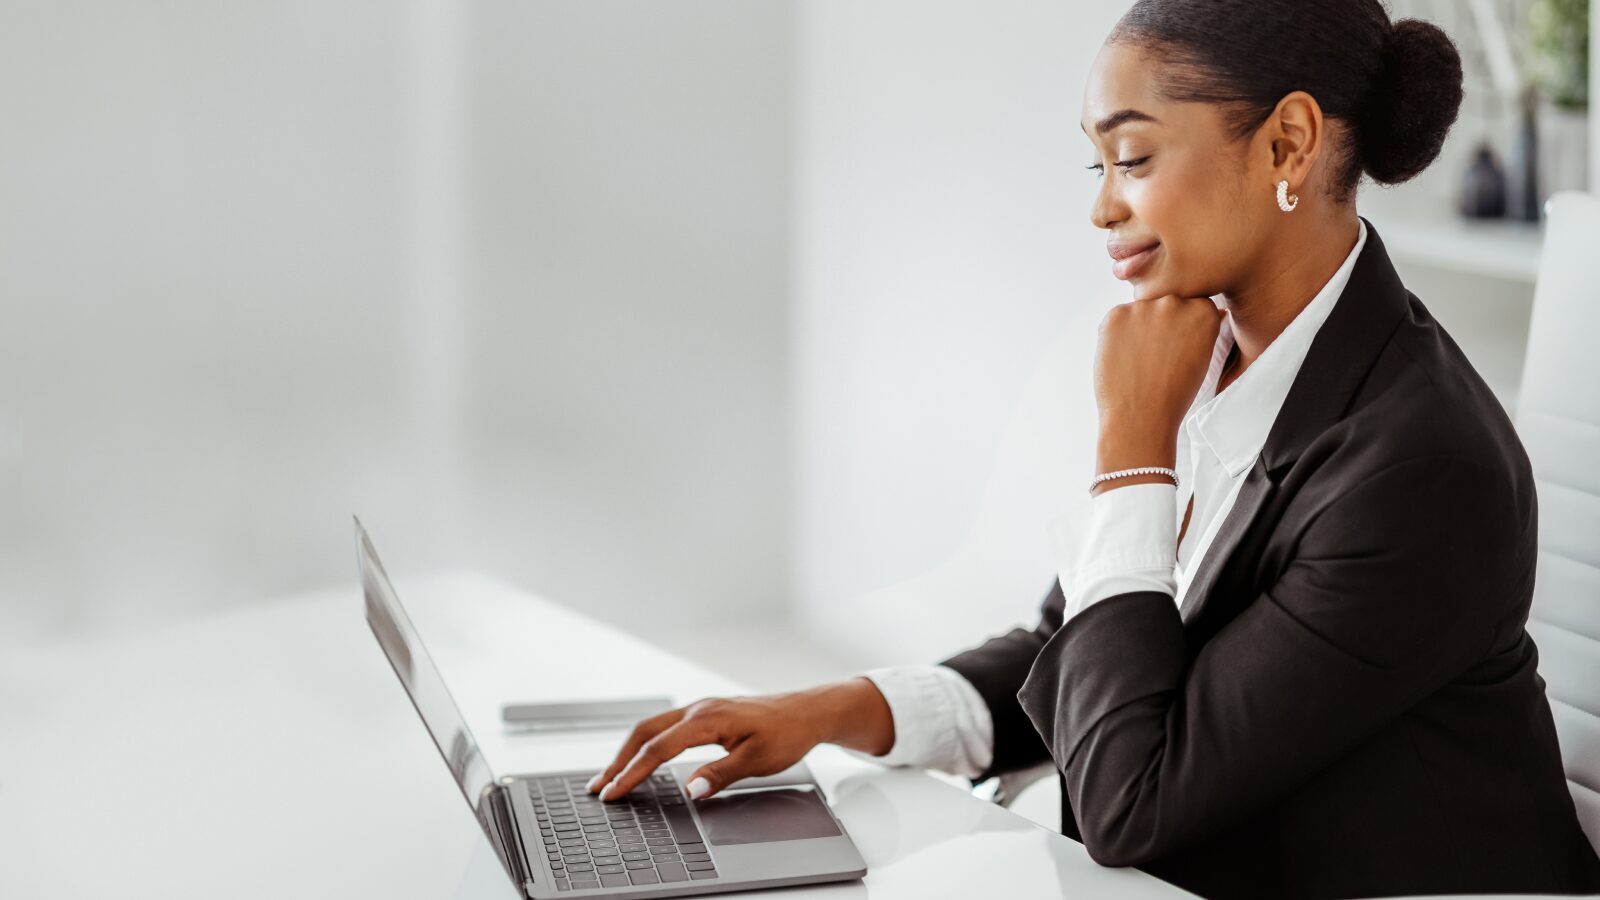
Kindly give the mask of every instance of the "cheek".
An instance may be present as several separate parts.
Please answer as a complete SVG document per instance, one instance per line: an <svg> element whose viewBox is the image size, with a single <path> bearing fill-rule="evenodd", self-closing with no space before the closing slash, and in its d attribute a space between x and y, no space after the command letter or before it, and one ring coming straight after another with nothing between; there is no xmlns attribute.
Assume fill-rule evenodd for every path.
<svg viewBox="0 0 1600 900"><path fill-rule="evenodd" d="M1217 173L1173 167L1137 180L1127 193L1129 206L1151 233L1163 243L1162 263L1134 286L1136 300L1173 294L1189 297L1209 296L1222 291L1228 280L1230 261L1236 256L1239 219L1238 199L1231 197L1231 185L1218 180Z"/></svg>
<svg viewBox="0 0 1600 900"><path fill-rule="evenodd" d="M1163 245L1165 262L1160 274L1162 281L1168 282L1200 267L1214 253L1219 227L1227 218L1219 218L1214 198L1209 193L1216 185L1208 181L1206 173L1189 171L1187 167L1174 166L1132 182L1128 195L1129 206L1140 221ZM1170 283L1169 288L1176 290L1177 285Z"/></svg>

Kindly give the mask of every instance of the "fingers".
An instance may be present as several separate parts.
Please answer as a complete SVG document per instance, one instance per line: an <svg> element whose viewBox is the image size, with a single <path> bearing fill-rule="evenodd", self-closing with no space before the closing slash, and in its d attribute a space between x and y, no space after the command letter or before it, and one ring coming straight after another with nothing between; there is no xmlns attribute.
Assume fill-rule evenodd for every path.
<svg viewBox="0 0 1600 900"><path fill-rule="evenodd" d="M746 741L733 749L727 756L703 765L692 774L685 787L692 799L702 799L712 795L738 780L755 775L770 774L770 766L765 766L763 756L753 742Z"/></svg>
<svg viewBox="0 0 1600 900"><path fill-rule="evenodd" d="M683 707L665 712L643 720L636 724L611 763L585 786L590 793L595 793L614 779L636 755L644 743L683 719L686 711Z"/></svg>
<svg viewBox="0 0 1600 900"><path fill-rule="evenodd" d="M644 741L631 761L600 793L600 800L607 801L624 796L652 774L658 766L691 747L718 742L719 735L701 720L685 719Z"/></svg>

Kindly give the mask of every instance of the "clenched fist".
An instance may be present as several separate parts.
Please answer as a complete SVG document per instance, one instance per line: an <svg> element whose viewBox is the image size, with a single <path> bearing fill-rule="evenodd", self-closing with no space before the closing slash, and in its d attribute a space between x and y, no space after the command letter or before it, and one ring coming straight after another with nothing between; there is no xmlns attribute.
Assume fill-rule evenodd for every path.
<svg viewBox="0 0 1600 900"><path fill-rule="evenodd" d="M1095 389L1100 421L1100 472L1140 466L1174 466L1178 431L1204 380L1225 312L1208 298L1187 298L1170 295L1157 298L1131 301L1114 306L1101 321L1095 367ZM1119 479L1116 484L1138 483L1138 479Z"/></svg>

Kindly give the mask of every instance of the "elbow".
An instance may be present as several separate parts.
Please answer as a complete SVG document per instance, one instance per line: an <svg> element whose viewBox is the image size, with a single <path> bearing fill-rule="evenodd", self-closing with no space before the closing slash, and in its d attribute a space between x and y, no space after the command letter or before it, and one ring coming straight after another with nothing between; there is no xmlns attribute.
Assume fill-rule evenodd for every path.
<svg viewBox="0 0 1600 900"><path fill-rule="evenodd" d="M1085 825L1080 829L1083 843L1090 858L1099 865L1107 867L1119 867L1142 866L1155 861L1163 855L1163 849L1156 840L1152 829L1133 823L1120 823L1112 825Z"/></svg>

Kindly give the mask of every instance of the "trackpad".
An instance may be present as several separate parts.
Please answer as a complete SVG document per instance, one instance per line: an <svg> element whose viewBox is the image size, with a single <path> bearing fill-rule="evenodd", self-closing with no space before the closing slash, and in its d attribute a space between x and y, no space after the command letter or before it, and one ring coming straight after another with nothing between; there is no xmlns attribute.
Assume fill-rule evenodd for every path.
<svg viewBox="0 0 1600 900"><path fill-rule="evenodd" d="M735 789L695 803L708 842L715 845L749 844L837 836L842 832L816 791L810 786L742 790Z"/></svg>

